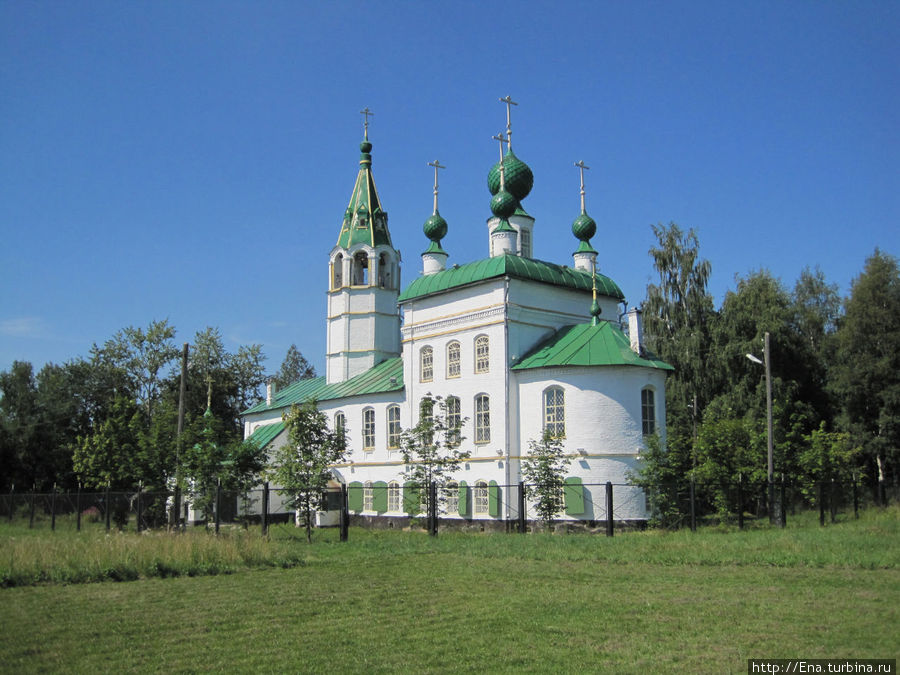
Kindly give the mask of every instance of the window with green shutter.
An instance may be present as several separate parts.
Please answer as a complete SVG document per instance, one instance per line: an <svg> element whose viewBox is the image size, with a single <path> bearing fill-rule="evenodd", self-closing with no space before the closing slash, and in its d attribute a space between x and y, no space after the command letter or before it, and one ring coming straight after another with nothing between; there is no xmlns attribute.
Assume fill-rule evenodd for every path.
<svg viewBox="0 0 900 675"><path fill-rule="evenodd" d="M373 483L373 510L379 513L383 513L387 511L387 483L383 481L377 481Z"/></svg>
<svg viewBox="0 0 900 675"><path fill-rule="evenodd" d="M468 487L465 481L460 481L459 484L458 511L459 515L465 517L469 517L470 513Z"/></svg>
<svg viewBox="0 0 900 675"><path fill-rule="evenodd" d="M403 511L412 516L420 512L420 490L413 482L407 481L403 487Z"/></svg>
<svg viewBox="0 0 900 675"><path fill-rule="evenodd" d="M361 482L357 481L349 483L348 494L348 510L359 512L363 510L363 486Z"/></svg>
<svg viewBox="0 0 900 675"><path fill-rule="evenodd" d="M499 517L500 515L501 489L496 481L491 480L489 483L488 494L488 512L491 517Z"/></svg>
<svg viewBox="0 0 900 675"><path fill-rule="evenodd" d="M584 498L584 490L581 478L575 477L566 477L564 489L565 509L568 515L581 515L585 513Z"/></svg>

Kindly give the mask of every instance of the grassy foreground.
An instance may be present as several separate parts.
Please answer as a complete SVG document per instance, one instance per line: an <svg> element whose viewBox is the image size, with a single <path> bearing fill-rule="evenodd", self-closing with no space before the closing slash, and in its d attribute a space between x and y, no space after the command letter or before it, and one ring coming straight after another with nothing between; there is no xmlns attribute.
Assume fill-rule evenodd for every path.
<svg viewBox="0 0 900 675"><path fill-rule="evenodd" d="M595 536L441 534L436 540L416 533L351 531L351 541L341 545L328 534L310 548L288 528L275 530L269 543L250 533L215 539L198 532L173 543L161 535L109 537L121 555L135 547L196 546L256 549L256 557L195 573L233 572L229 574L151 578L128 583L48 584L0 589L0 669L5 672L218 671L372 671L691 672L746 672L748 658L896 658L900 637L900 509L866 512L862 519L820 529L813 524L781 530L631 533L610 538ZM51 535L6 534L0 527L0 568L9 568L29 550L58 546ZM66 564L78 567L81 550ZM197 560L212 554L195 549Z"/></svg>

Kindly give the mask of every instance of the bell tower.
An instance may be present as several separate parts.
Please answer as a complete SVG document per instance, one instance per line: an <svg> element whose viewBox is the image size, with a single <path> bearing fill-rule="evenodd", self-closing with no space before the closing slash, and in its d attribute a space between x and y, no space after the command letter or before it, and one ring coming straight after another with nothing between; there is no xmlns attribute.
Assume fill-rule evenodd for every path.
<svg viewBox="0 0 900 675"><path fill-rule="evenodd" d="M400 356L400 319L397 301L400 287L400 253L393 247L389 231L387 214L382 208L372 174L372 146L368 138L368 117L374 113L367 108L360 113L365 116L364 139L360 146L359 170L349 203L345 211L337 243L330 253L327 328L326 379L328 383L342 382L390 358Z"/></svg>

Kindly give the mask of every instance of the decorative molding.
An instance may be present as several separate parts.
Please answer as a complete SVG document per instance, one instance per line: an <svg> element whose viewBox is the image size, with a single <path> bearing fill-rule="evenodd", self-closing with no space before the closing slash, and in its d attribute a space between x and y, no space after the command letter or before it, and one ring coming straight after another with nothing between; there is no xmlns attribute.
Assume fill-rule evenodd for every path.
<svg viewBox="0 0 900 675"><path fill-rule="evenodd" d="M405 326L401 328L402 341L407 342L417 339L424 339L434 337L438 335L483 327L502 323L505 317L505 308L500 305L479 311L468 313L455 317L438 319L426 322L422 322L412 326Z"/></svg>

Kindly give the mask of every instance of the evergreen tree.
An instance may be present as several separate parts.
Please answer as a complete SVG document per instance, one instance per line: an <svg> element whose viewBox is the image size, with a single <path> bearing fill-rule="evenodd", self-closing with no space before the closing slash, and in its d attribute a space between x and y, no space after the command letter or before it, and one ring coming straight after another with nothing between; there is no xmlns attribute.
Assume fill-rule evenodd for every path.
<svg viewBox="0 0 900 675"><path fill-rule="evenodd" d="M284 388L302 379L314 378L316 375L315 368L309 363L298 349L295 344L291 344L277 374L273 377L272 381L279 390Z"/></svg>

